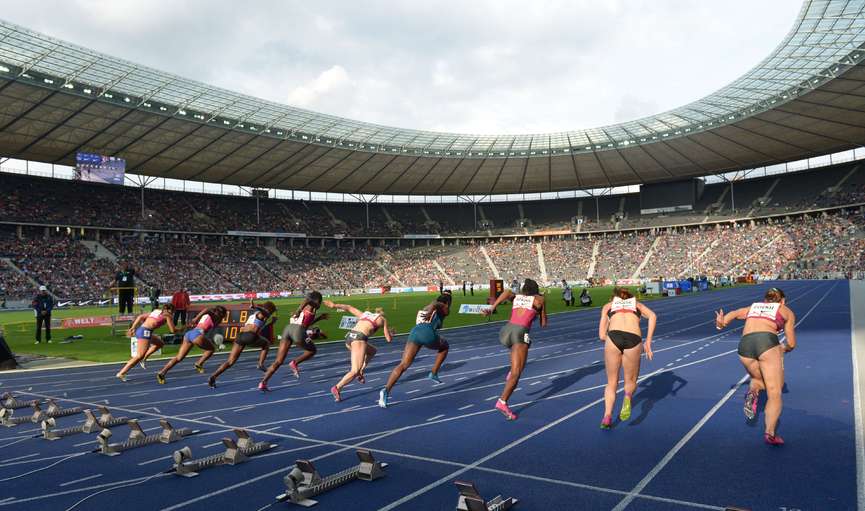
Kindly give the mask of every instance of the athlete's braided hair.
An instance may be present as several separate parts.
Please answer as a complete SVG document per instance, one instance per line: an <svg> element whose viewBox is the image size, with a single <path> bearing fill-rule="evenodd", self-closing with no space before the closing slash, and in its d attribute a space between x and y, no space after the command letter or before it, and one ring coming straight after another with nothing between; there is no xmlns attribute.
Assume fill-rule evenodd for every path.
<svg viewBox="0 0 865 511"><path fill-rule="evenodd" d="M780 303L786 297L783 291L777 288L773 287L768 290L764 296L764 301L768 303Z"/></svg>
<svg viewBox="0 0 865 511"><path fill-rule="evenodd" d="M307 294L299 305L292 317L297 318L306 306L313 306L313 312L317 311L320 308L323 298L320 292L316 291L312 291Z"/></svg>

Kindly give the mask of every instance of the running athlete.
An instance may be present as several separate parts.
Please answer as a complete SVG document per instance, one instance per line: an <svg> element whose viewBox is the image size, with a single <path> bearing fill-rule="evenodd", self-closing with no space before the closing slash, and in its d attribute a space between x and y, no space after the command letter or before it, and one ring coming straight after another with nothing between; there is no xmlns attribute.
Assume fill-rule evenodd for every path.
<svg viewBox="0 0 865 511"><path fill-rule="evenodd" d="M163 347L164 343L159 335L152 332L167 323L169 330L173 334L177 331L172 318L174 311L173 305L165 304L161 309L139 315L133 322L127 332L127 336L135 338L137 344L136 353L115 376L122 382L126 382L126 375L130 369L139 363L144 370L146 359L155 352Z"/></svg>
<svg viewBox="0 0 865 511"><path fill-rule="evenodd" d="M382 308L376 308L375 312L361 311L350 305L344 304L337 304L329 300L325 300L324 305L330 308L350 313L359 319L355 325L345 338L346 347L350 352L350 358L351 366L349 370L337 384L331 388L331 393L337 402L341 401L341 389L356 378L360 384L365 383L364 371L368 364L376 354L377 350L369 341L369 337L373 335L378 329L382 328L386 341L390 343L395 332L390 329Z"/></svg>
<svg viewBox="0 0 865 511"><path fill-rule="evenodd" d="M531 341L529 335L530 328L535 318L539 317L540 326L544 328L547 324L547 319L544 296L540 294L537 282L531 279L526 279L519 294L515 294L509 290L505 290L496 300L490 309L484 309L483 314L487 316L495 312L496 308L502 303L509 300L513 302L510 320L501 329L499 335L500 342L510 350L510 370L506 378L506 383L503 391L495 406L508 420L516 420L518 416L509 407L507 402L517 385L526 362L528 351Z"/></svg>
<svg viewBox="0 0 865 511"><path fill-rule="evenodd" d="M607 380L604 397L605 403L605 411L600 427L606 430L610 429L612 424L612 411L615 404L620 368L624 374L624 398L619 417L621 421L629 420L631 413L631 400L636 388L644 346L641 334L640 320L643 316L649 320L645 342L645 352L648 360L654 359L651 346L657 320L656 313L638 301L628 289L621 287L615 287L610 301L602 308L598 334L601 341L605 343L604 352Z"/></svg>
<svg viewBox="0 0 865 511"><path fill-rule="evenodd" d="M438 384L442 383L438 376L438 372L448 354L449 344L439 336L438 331L442 326L444 319L449 313L452 297L448 294L442 294L433 302L418 312L416 324L410 332L403 354L401 362L394 368L389 377L385 388L380 391L378 404L382 408L387 408L392 388L407 369L411 366L421 347L436 350L437 354L434 364L427 378Z"/></svg>
<svg viewBox="0 0 865 511"><path fill-rule="evenodd" d="M270 300L259 306L251 300L250 304L253 310L234 342L228 358L208 379L208 384L211 388L215 388L217 378L225 371L236 363L244 349L248 346L258 347L262 350L259 356L259 366L263 365L263 359L265 358L270 345L270 340L262 336L261 332L267 328L276 319L274 315L276 307Z"/></svg>
<svg viewBox="0 0 865 511"><path fill-rule="evenodd" d="M766 292L763 302L754 303L749 307L737 309L726 314L720 309L716 314L716 328L721 331L734 319L745 320L743 332L738 348L739 358L750 376L750 386L745 396L744 413L748 421L756 419L759 392L764 389L768 395L765 407L765 423L764 440L771 445L783 445L784 441L775 431L782 409L782 390L784 383L783 354L796 348L795 324L796 320L793 311L786 306L785 294L780 289L772 288ZM780 344L778 334L783 330L787 339L784 345Z"/></svg>
<svg viewBox="0 0 865 511"><path fill-rule="evenodd" d="M281 339L276 357L274 361L267 370L265 375L258 387L260 391L268 391L268 381L284 362L293 343L302 348L304 353L290 362L289 366L295 377L299 379L299 364L315 355L317 350L308 333L308 328L316 322L325 320L330 316L326 313L316 316L316 311L320 308L322 301L322 295L317 290L308 293L283 330Z"/></svg>
<svg viewBox="0 0 865 511"><path fill-rule="evenodd" d="M196 325L184 334L183 340L176 356L169 360L165 365L156 375L159 384L164 384L167 372L186 357L194 345L200 348L203 352L200 358L193 366L198 373L204 373L204 364L213 354L216 348L212 341L205 335L227 317L227 310L221 306L216 306L211 308L200 311L190 323Z"/></svg>

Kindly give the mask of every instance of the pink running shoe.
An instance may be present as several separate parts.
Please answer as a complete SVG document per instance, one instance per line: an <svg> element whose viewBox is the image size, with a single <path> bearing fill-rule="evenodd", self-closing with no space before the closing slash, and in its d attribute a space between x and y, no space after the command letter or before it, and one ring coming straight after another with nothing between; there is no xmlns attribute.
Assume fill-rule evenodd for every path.
<svg viewBox="0 0 865 511"><path fill-rule="evenodd" d="M299 368L296 362L297 361L292 360L289 364L289 367L292 372L294 376L294 377L299 379Z"/></svg>
<svg viewBox="0 0 865 511"><path fill-rule="evenodd" d="M335 386L333 386L330 391L334 398L335 402L340 402L341 400L340 390Z"/></svg>
<svg viewBox="0 0 865 511"><path fill-rule="evenodd" d="M604 417L600 425L600 429L607 430L611 429L612 421L612 417L608 415Z"/></svg>
<svg viewBox="0 0 865 511"><path fill-rule="evenodd" d="M771 445L776 446L784 445L784 442L783 438L777 435L769 435L767 432L764 436L766 443Z"/></svg>
<svg viewBox="0 0 865 511"><path fill-rule="evenodd" d="M518 416L510 409L505 401L498 399L495 408L501 412L508 420L516 420Z"/></svg>
<svg viewBox="0 0 865 511"><path fill-rule="evenodd" d="M258 386L258 390L262 392L267 392L270 390L265 382L260 382Z"/></svg>

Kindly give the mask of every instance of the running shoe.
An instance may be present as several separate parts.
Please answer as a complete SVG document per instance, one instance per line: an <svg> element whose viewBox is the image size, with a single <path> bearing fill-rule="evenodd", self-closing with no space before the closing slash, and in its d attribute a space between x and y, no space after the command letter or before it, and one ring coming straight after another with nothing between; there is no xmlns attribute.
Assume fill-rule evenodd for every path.
<svg viewBox="0 0 865 511"><path fill-rule="evenodd" d="M208 386L212 388L216 388L216 379L214 376L210 376L208 380Z"/></svg>
<svg viewBox="0 0 865 511"><path fill-rule="evenodd" d="M605 430L611 430L612 420L611 416L604 416L600 425L600 429Z"/></svg>
<svg viewBox="0 0 865 511"><path fill-rule="evenodd" d="M498 399L496 404L495 409L499 410L508 420L516 420L518 416L510 409L505 401Z"/></svg>
<svg viewBox="0 0 865 511"><path fill-rule="evenodd" d="M197 373L202 374L204 373L204 366L202 365L194 364L194 367Z"/></svg>
<svg viewBox="0 0 865 511"><path fill-rule="evenodd" d="M293 360L289 363L289 367L292 372L294 376L294 377L299 379L299 369L298 364Z"/></svg>
<svg viewBox="0 0 865 511"><path fill-rule="evenodd" d="M362 373L358 373L357 377L356 377L358 382L362 384L365 384L366 382L365 375Z"/></svg>
<svg viewBox="0 0 865 511"><path fill-rule="evenodd" d="M341 399L340 390L335 386L333 386L330 391L333 396L335 401L340 403Z"/></svg>
<svg viewBox="0 0 865 511"><path fill-rule="evenodd" d="M126 378L127 379L125 374L118 373L114 376L122 382L126 382Z"/></svg>
<svg viewBox="0 0 865 511"><path fill-rule="evenodd" d="M751 421L755 419L757 414L758 397L758 393L750 390L746 393L743 410L745 416L748 421Z"/></svg>
<svg viewBox="0 0 865 511"><path fill-rule="evenodd" d="M160 373L156 373L156 377L158 384L165 384L166 380L165 375Z"/></svg>
<svg viewBox="0 0 865 511"><path fill-rule="evenodd" d="M428 376L426 377L430 380L431 380L437 384L442 384L442 383L437 373L429 372Z"/></svg>
<svg viewBox="0 0 865 511"><path fill-rule="evenodd" d="M36 345L38 345L42 342L40 341L35 341L34 344Z"/></svg>
<svg viewBox="0 0 865 511"><path fill-rule="evenodd" d="M769 435L767 432L764 436L765 442L770 445L779 446L784 444L783 438L778 435Z"/></svg>
<svg viewBox="0 0 865 511"><path fill-rule="evenodd" d="M258 390L263 392L267 392L270 390L265 382L260 382L258 386Z"/></svg>
<svg viewBox="0 0 865 511"><path fill-rule="evenodd" d="M621 421L625 421L629 419L631 415L631 398L626 396L623 401L622 407L620 413L619 418Z"/></svg>
<svg viewBox="0 0 865 511"><path fill-rule="evenodd" d="M389 403L389 395L386 389L381 389L379 394L378 405L381 408L387 408Z"/></svg>
<svg viewBox="0 0 865 511"><path fill-rule="evenodd" d="M262 365L257 365L257 369L263 372L266 372L267 370L267 368Z"/></svg>

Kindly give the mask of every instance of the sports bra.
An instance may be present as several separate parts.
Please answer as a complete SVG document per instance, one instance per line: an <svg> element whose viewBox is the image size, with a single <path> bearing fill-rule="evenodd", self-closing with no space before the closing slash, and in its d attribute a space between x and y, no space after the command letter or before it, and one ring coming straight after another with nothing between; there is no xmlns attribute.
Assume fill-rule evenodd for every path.
<svg viewBox="0 0 865 511"><path fill-rule="evenodd" d="M157 323L150 329L155 329L160 327L166 323L167 319L161 310L155 310L150 313L145 321L152 320Z"/></svg>
<svg viewBox="0 0 865 511"><path fill-rule="evenodd" d="M530 328L532 323L537 316L538 311L534 306L535 295L524 295L516 294L513 300L511 315L509 322L526 328Z"/></svg>
<svg viewBox="0 0 865 511"><path fill-rule="evenodd" d="M443 317L439 314L437 309L433 309L429 314L424 310L418 311L416 318L416 325L425 324L429 324L436 330L442 327L443 321Z"/></svg>
<svg viewBox="0 0 865 511"><path fill-rule="evenodd" d="M266 320L264 319L259 319L257 315L259 311L255 310L254 314L250 314L246 322L245 321L245 326L250 326L250 325L254 326L256 330L260 330L263 327Z"/></svg>
<svg viewBox="0 0 865 511"><path fill-rule="evenodd" d="M752 304L745 319L761 319L770 321L775 324L776 331L781 331L784 327L786 323L786 319L780 313L781 303L771 303L757 302Z"/></svg>
<svg viewBox="0 0 865 511"><path fill-rule="evenodd" d="M360 317L357 322L358 324L362 321L367 321L372 325L373 329L369 334L370 336L377 331L379 327L378 320L381 316L381 314L364 311Z"/></svg>
<svg viewBox="0 0 865 511"><path fill-rule="evenodd" d="M206 332L212 328L213 328L214 324L213 320L210 314L205 313L199 320L196 326L196 328L200 329L204 332Z"/></svg>
<svg viewBox="0 0 865 511"><path fill-rule="evenodd" d="M612 317L615 313L629 312L635 314L638 318L641 317L641 313L637 307L637 302L635 296L628 299L621 299L619 296L614 297L610 307L607 313L608 317Z"/></svg>
<svg viewBox="0 0 865 511"><path fill-rule="evenodd" d="M290 319L290 324L300 325L305 328L309 326L313 321L315 316L314 312L308 309L304 308L297 316L292 316Z"/></svg>

